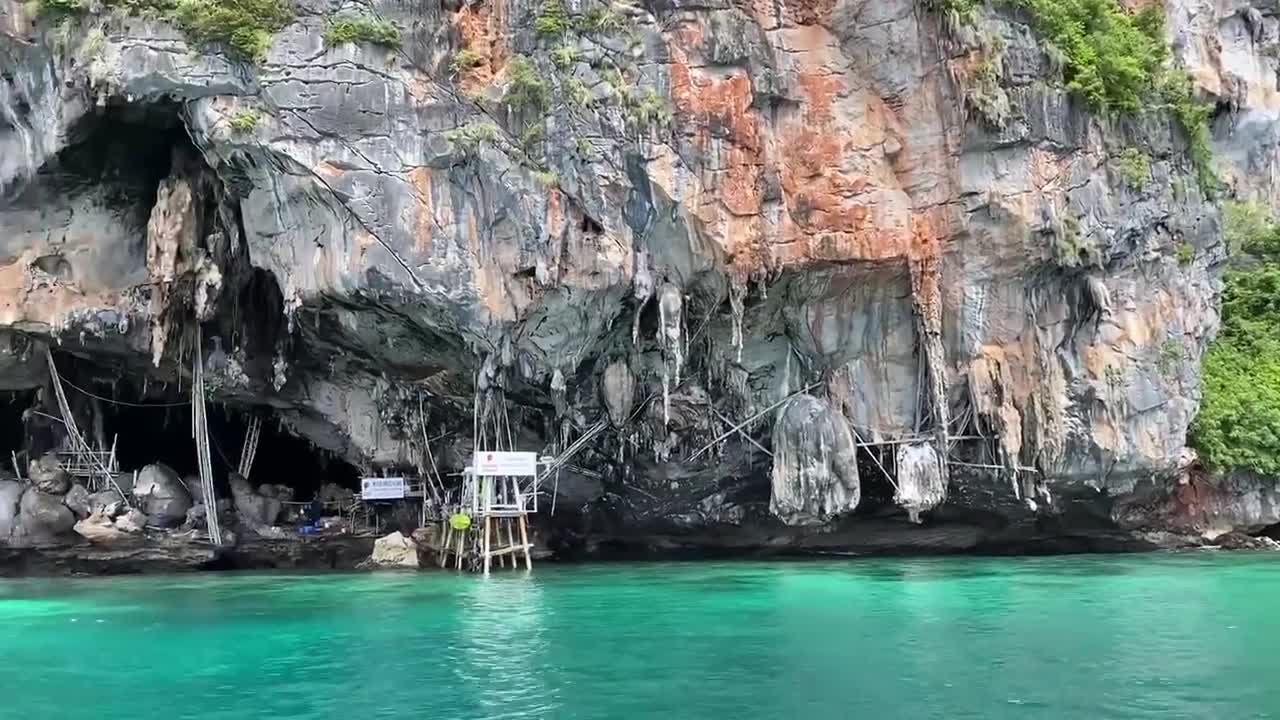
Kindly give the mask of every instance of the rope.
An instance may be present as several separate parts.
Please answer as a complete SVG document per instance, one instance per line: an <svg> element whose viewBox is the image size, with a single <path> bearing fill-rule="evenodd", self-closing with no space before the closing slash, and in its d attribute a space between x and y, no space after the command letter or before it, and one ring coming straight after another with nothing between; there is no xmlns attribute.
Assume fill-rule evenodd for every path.
<svg viewBox="0 0 1280 720"><path fill-rule="evenodd" d="M186 401L167 403L138 403L108 398L88 391L62 378L62 383L76 390L82 394L101 401L116 405L140 408L165 408L185 406L191 403Z"/></svg>
<svg viewBox="0 0 1280 720"><path fill-rule="evenodd" d="M204 394L205 390L203 371L201 330L197 322L195 336L195 351L193 355L193 374L192 397L193 432L197 448L197 457L206 513L207 526L210 542L216 546L221 546L222 540L217 511L217 501L213 478Z"/></svg>

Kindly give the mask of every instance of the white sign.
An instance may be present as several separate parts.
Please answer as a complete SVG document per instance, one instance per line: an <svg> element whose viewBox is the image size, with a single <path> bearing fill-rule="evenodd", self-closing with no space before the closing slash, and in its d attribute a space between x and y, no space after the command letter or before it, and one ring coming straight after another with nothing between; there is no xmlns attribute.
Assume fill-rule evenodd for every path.
<svg viewBox="0 0 1280 720"><path fill-rule="evenodd" d="M480 452L473 458L473 468L476 476L537 476L537 453L531 452L495 452Z"/></svg>
<svg viewBox="0 0 1280 720"><path fill-rule="evenodd" d="M372 477L370 478L362 478L361 496L363 500L378 500L401 499L405 497L406 488L405 477Z"/></svg>

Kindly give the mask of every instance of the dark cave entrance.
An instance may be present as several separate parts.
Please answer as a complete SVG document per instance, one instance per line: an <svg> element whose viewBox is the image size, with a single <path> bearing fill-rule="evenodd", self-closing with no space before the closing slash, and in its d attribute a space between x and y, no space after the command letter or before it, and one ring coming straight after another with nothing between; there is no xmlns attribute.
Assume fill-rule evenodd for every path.
<svg viewBox="0 0 1280 720"><path fill-rule="evenodd" d="M894 502L895 492L894 487L886 476L886 472L896 479L896 448L891 445L877 445L857 448L857 461L859 478L861 485L861 500L854 514L865 515L869 514L882 515L903 512Z"/></svg>
<svg viewBox="0 0 1280 720"><path fill-rule="evenodd" d="M37 391L32 389L16 391L0 391L0 467L5 468L1 474L8 476L13 472L14 456L18 458L19 467L25 467L27 460L27 449L30 442L29 435L34 429L26 420L28 410L32 408L36 401ZM36 437L35 445L54 442L51 438Z"/></svg>
<svg viewBox="0 0 1280 720"><path fill-rule="evenodd" d="M305 500L313 498L324 484L334 483L351 490L359 489L360 471L342 459L289 432L270 411L260 408L235 409L210 402L207 406L215 480L222 491L227 491L227 477L238 465L251 413L263 414L259 445L249 480L255 486L267 483L285 485L294 489L294 499ZM165 463L184 477L198 473L190 406L165 407L104 404L104 425L109 438L115 432L120 468L131 471L155 462Z"/></svg>

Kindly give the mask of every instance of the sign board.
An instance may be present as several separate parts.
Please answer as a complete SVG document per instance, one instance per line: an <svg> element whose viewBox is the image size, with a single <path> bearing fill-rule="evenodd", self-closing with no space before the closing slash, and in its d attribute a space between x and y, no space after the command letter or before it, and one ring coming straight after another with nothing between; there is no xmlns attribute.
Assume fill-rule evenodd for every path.
<svg viewBox="0 0 1280 720"><path fill-rule="evenodd" d="M473 468L476 476L537 476L537 453L531 452L495 452L483 452L476 454L473 460Z"/></svg>
<svg viewBox="0 0 1280 720"><path fill-rule="evenodd" d="M406 483L404 477L369 477L361 479L361 496L363 500L379 500L404 499L406 491Z"/></svg>

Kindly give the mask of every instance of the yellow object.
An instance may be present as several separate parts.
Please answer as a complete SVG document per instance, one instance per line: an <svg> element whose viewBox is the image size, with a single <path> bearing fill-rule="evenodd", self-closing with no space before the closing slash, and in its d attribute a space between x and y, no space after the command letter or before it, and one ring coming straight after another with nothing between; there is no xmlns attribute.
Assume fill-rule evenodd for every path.
<svg viewBox="0 0 1280 720"><path fill-rule="evenodd" d="M464 513L456 513L450 517L449 521L452 528L459 531L468 529L471 525L471 520L470 516Z"/></svg>

